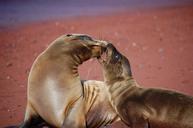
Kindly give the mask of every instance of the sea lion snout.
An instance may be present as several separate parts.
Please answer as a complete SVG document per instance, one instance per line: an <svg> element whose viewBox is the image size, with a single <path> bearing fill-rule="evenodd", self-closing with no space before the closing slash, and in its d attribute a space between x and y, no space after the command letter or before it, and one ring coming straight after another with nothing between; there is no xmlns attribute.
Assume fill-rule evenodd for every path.
<svg viewBox="0 0 193 128"><path fill-rule="evenodd" d="M65 40L72 43L72 42L76 43L74 42L78 43L77 42L85 48L90 51L91 51L91 57L99 57L106 49L107 44L108 46L108 42L101 40L96 40L89 36L90 35L80 34L68 34L66 35L65 36Z"/></svg>
<svg viewBox="0 0 193 128"><path fill-rule="evenodd" d="M101 56L106 50L106 48L108 44L108 42L100 40L93 40L92 42L88 42L90 43L89 46L92 52L92 56L94 57L98 57L97 58Z"/></svg>
<svg viewBox="0 0 193 128"><path fill-rule="evenodd" d="M106 45L109 44L105 41L93 40L94 41L89 43L93 43L88 45L90 46L87 46L91 49L92 55L92 57L95 57L99 58L106 50Z"/></svg>
<svg viewBox="0 0 193 128"><path fill-rule="evenodd" d="M98 59L100 63L104 65L111 64L115 64L119 61L121 61L122 57L122 56L117 50L111 43L108 43L106 46L106 47L103 53Z"/></svg>

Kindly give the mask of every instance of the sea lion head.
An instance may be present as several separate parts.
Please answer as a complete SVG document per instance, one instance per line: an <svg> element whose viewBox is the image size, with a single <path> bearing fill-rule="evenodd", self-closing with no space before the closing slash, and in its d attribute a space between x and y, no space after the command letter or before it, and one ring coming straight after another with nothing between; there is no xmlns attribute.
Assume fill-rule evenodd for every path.
<svg viewBox="0 0 193 128"><path fill-rule="evenodd" d="M103 52L105 48L108 43L106 41L96 40L87 35L83 34L67 34L57 39L58 40L54 41L54 44L48 49L52 50L52 56L56 57L60 57L64 54L73 57L74 60L80 64L85 61L91 58L95 57L99 57Z"/></svg>
<svg viewBox="0 0 193 128"><path fill-rule="evenodd" d="M106 47L106 51L99 57L98 58L100 64L102 65L104 78L105 82L114 82L131 78L132 74L131 71L130 64L127 58L118 51L113 45L114 44L109 43Z"/></svg>
<svg viewBox="0 0 193 128"><path fill-rule="evenodd" d="M71 42L74 43L79 43L82 47L81 51L82 49L83 51L82 50L83 54L85 49L85 51L90 51L91 53L91 57L99 57L104 50L106 46L108 43L105 41L100 40L96 40L91 37L87 35L81 34L67 34L66 37L67 37L66 40Z"/></svg>

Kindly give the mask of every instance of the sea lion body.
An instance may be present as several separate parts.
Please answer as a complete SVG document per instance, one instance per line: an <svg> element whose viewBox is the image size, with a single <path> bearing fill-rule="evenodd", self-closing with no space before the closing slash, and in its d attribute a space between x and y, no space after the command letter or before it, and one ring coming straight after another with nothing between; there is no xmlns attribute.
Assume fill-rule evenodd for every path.
<svg viewBox="0 0 193 128"><path fill-rule="evenodd" d="M81 83L78 73L78 65L91 58L99 56L102 52L104 46L106 42L102 41L94 40L90 37L86 35L77 35L65 35L60 37L53 42L35 61L31 69L28 80L27 106L23 125L21 125L21 128L27 128L33 126L38 121L35 119L39 118L43 120L51 125L55 127L62 128L85 128L87 125L86 119L86 115L89 111L90 106L86 104L83 92L84 90ZM93 92L94 94L98 94L98 92ZM116 117L112 117L113 120ZM97 102L96 100L92 103Z"/></svg>
<svg viewBox="0 0 193 128"><path fill-rule="evenodd" d="M160 89L150 88L146 88L140 87L132 77L131 69L129 62L126 57L119 53L113 45L109 44L107 51L107 55L106 60L101 62L103 68L104 78L110 94L110 101L117 113L123 121L126 124L132 128L193 128L193 97L177 92L173 91Z"/></svg>
<svg viewBox="0 0 193 128"><path fill-rule="evenodd" d="M86 115L87 124L88 128L99 128L99 127L107 125L119 120L121 120L120 119L111 105L110 101L109 103L109 98L108 91L106 87L104 82L100 81L92 80L88 80L83 83L84 93L84 97L85 103L87 107L87 111L88 111Z"/></svg>
<svg viewBox="0 0 193 128"><path fill-rule="evenodd" d="M135 82L130 80L130 82L124 83L117 83L115 84L111 87L109 89L111 97L111 101L116 109L116 110L121 118L122 118L125 123L126 121L128 126L132 124L132 120L137 120L139 121L132 125L135 128L135 127L140 128L145 127L145 128L149 126L151 128L193 128L193 98L189 96L187 96L177 92L167 90L157 89L152 88L150 89L138 87ZM116 88L115 90L111 88ZM121 85L125 85L124 87Z"/></svg>

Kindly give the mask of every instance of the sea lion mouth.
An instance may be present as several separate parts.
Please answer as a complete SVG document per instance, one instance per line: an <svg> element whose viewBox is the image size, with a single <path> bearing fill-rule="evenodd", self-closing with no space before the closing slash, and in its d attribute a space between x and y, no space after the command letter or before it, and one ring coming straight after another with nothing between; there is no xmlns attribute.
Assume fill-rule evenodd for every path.
<svg viewBox="0 0 193 128"><path fill-rule="evenodd" d="M97 58L99 62L99 63L103 64L107 63L108 53L107 47L106 49L105 47L102 51L101 55L98 57Z"/></svg>

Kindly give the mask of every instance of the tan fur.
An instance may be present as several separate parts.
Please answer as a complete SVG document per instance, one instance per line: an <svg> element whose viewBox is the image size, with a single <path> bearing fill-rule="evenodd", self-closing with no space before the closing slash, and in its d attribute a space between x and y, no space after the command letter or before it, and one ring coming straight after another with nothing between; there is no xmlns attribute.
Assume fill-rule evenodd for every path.
<svg viewBox="0 0 193 128"><path fill-rule="evenodd" d="M89 80L83 83L85 84L83 85L84 89L84 98L87 108L87 118L88 127L91 128L97 128L104 125L113 123L114 122L120 120L110 103L109 100L108 90L107 89L104 82L101 81Z"/></svg>
<svg viewBox="0 0 193 128"><path fill-rule="evenodd" d="M111 43L107 47L107 57L106 61L101 62L103 68L104 78L109 90L110 96L110 100L112 105L118 114L124 122L126 124L132 128L193 128L193 97L175 91L159 89L151 88L144 88L139 86L132 77L131 69L129 62L125 56L121 55Z"/></svg>
<svg viewBox="0 0 193 128"><path fill-rule="evenodd" d="M101 54L106 43L105 41L92 40L89 36L85 35L65 35L60 37L53 42L42 54L38 56L31 69L28 81L27 105L25 118L24 123L21 127L23 128L27 127L31 127L32 122L34 117L39 117L51 125L55 127L62 128L85 128L86 126L94 128L93 125L97 127L108 124L117 118L116 115L108 102L108 98L103 91L104 87L100 86L105 83L94 81L88 82L84 82L82 87L78 72L78 65L91 58L99 56ZM107 102L105 107L101 108L101 103ZM97 114L92 115L89 113L90 111ZM96 112L100 110L105 113ZM91 118L96 120L90 120ZM103 99L103 102L100 100ZM94 89L91 91L89 90ZM93 97L90 99L88 98Z"/></svg>

